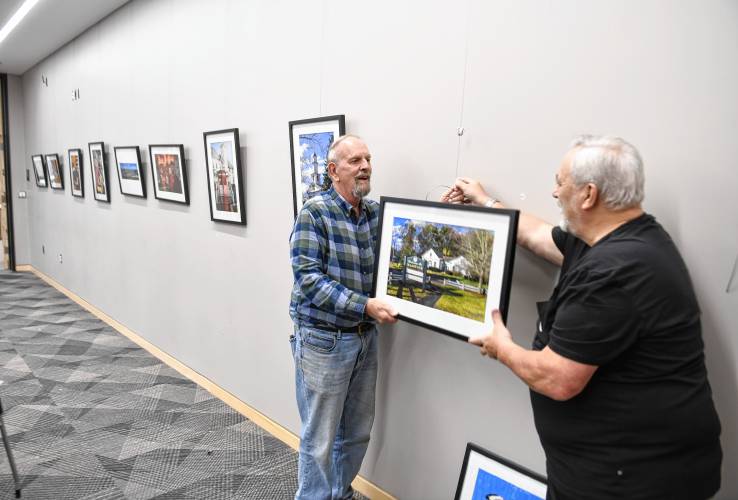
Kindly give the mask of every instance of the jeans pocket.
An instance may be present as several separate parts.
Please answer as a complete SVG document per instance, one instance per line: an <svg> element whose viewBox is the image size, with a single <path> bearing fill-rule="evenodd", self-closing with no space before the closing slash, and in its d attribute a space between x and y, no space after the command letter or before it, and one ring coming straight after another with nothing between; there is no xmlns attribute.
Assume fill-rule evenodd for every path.
<svg viewBox="0 0 738 500"><path fill-rule="evenodd" d="M330 353L336 346L337 340L335 335L329 333L311 329L303 329L301 332L301 341L302 345L314 351L321 353Z"/></svg>

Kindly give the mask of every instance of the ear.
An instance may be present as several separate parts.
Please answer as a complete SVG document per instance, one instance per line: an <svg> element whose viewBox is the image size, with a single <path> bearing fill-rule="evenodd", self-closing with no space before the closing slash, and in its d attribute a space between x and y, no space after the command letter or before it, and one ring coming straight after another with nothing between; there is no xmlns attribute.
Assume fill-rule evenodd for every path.
<svg viewBox="0 0 738 500"><path fill-rule="evenodd" d="M584 197L581 203L582 210L590 210L596 206L599 198L599 191L597 187L594 183L589 183L583 188Z"/></svg>
<svg viewBox="0 0 738 500"><path fill-rule="evenodd" d="M337 166L335 162L329 162L327 166L327 171L329 176L334 183L339 181L338 176L336 170Z"/></svg>

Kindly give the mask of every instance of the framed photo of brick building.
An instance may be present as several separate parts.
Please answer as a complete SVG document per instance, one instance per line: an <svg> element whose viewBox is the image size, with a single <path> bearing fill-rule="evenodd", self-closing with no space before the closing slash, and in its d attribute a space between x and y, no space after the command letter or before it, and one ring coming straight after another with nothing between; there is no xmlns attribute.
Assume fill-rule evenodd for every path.
<svg viewBox="0 0 738 500"><path fill-rule="evenodd" d="M173 145L149 145L152 180L154 188L154 194L157 199L185 204L189 204L188 183L185 165L184 148L182 144Z"/></svg>
<svg viewBox="0 0 738 500"><path fill-rule="evenodd" d="M54 153L55 154L46 154L45 157L49 179L49 184L52 189L60 190L64 189L62 170L59 160L58 154Z"/></svg>
<svg viewBox="0 0 738 500"><path fill-rule="evenodd" d="M105 156L104 142L93 142L89 144L89 156L94 198L99 201L110 202L109 182L107 172L107 164Z"/></svg>
<svg viewBox="0 0 738 500"><path fill-rule="evenodd" d="M239 130L235 128L204 133L204 141L211 220L246 225L243 178L240 153Z"/></svg>
<svg viewBox="0 0 738 500"><path fill-rule="evenodd" d="M81 149L69 149L68 152L69 172L69 176L72 195L76 197L84 197L84 190L82 160L82 153Z"/></svg>

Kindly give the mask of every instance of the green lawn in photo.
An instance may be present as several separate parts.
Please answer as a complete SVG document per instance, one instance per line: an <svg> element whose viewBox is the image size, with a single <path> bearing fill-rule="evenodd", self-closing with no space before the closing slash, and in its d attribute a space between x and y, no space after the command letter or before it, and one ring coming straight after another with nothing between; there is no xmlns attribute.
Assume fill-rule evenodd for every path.
<svg viewBox="0 0 738 500"><path fill-rule="evenodd" d="M416 299L424 299L429 295L428 291L423 291L420 286L413 286L413 291L415 295ZM399 298L401 297L397 297L398 287L397 285L388 285L387 290L387 295L394 297ZM405 286L403 289L402 300L412 301L412 299L409 290L409 286Z"/></svg>
<svg viewBox="0 0 738 500"><path fill-rule="evenodd" d="M484 323L484 319L486 302L486 296L484 295L469 291L464 291L451 287L447 287L444 293L435 305L435 308L441 310Z"/></svg>

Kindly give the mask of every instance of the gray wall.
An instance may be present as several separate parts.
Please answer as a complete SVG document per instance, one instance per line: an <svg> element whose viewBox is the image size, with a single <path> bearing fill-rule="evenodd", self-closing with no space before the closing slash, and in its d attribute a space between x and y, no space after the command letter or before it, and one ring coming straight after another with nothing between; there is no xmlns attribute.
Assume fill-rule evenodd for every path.
<svg viewBox="0 0 738 500"><path fill-rule="evenodd" d="M31 184L26 181L26 169L30 165L30 160L25 151L25 123L21 77L8 75L8 98L9 134L12 192L8 195L12 200L14 232L15 261L17 265L30 264L29 243L29 227L28 212L29 198L19 199L18 193L25 190L28 195ZM34 174L30 171L31 179Z"/></svg>
<svg viewBox="0 0 738 500"><path fill-rule="evenodd" d="M480 178L502 200L553 221L559 216L550 194L555 170L571 137L582 132L621 134L640 148L647 164L647 209L658 217L674 237L690 267L703 309L709 371L724 429L725 471L738 471L737 328L738 282L726 293L727 278L738 250L738 211L727 205L738 187L736 126L738 122L738 4L731 1L556 2L526 1L321 2L160 0L131 2L24 75L25 162L14 161L14 170L29 167L31 154L57 152L65 158L68 147L84 149L86 198L29 186L29 248L31 263L133 330L296 433L298 426L288 342L291 325L287 312L291 281L287 241L293 219L287 121L345 112L348 130L366 138L375 157L374 196L435 197L458 174ZM399 498L451 498L467 441L473 441L538 471L545 470L524 384L469 345L404 323L382 331L377 420L363 475ZM145 159L147 143L185 143L192 203L188 207L121 196L111 168L111 205L92 200L86 143L101 140L113 145L140 145ZM201 132L239 126L246 169L247 228L210 222ZM531 342L536 301L548 296L556 270L518 252L509 325L519 343ZM721 499L738 497L738 478L725 474ZM81 100L71 102L73 88L80 88ZM460 141L455 132L460 123L467 129ZM41 87L40 74L48 76L49 87Z"/></svg>

